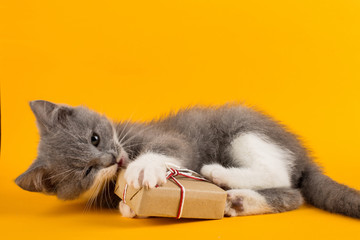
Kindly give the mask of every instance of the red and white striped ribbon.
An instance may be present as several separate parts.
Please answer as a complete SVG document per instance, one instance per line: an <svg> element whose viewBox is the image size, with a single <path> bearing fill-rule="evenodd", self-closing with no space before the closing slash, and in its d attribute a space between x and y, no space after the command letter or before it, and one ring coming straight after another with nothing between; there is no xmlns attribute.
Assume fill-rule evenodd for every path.
<svg viewBox="0 0 360 240"><path fill-rule="evenodd" d="M182 176L193 179L202 181L206 181L206 179L202 177L198 174L195 172L188 169L179 169L168 167L168 171L166 177L167 179L171 179L174 183L180 187L180 199L178 211L176 218L179 219L181 218L184 206L186 189L185 188L175 177L178 176Z"/></svg>
<svg viewBox="0 0 360 240"><path fill-rule="evenodd" d="M128 186L128 184L125 184L124 190L123 193L123 198L122 199L123 203L127 204L126 203L126 197Z"/></svg>

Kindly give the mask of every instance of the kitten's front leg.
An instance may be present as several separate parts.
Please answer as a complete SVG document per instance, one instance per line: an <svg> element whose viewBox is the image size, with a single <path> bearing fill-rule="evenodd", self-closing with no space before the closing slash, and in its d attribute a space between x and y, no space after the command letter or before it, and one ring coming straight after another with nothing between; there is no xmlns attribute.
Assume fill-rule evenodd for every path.
<svg viewBox="0 0 360 240"><path fill-rule="evenodd" d="M125 173L125 179L127 183L135 188L145 187L148 188L153 188L157 185L163 185L166 181L166 164L167 162L179 165L179 161L175 158L161 154L156 153L152 152L147 152L140 155L139 157L129 164Z"/></svg>

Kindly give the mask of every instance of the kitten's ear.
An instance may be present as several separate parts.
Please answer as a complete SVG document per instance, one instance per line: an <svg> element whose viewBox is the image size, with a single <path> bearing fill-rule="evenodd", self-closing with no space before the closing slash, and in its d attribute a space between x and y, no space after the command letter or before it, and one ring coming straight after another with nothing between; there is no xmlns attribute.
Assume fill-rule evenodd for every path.
<svg viewBox="0 0 360 240"><path fill-rule="evenodd" d="M45 165L40 163L36 160L35 161L29 168L29 169L22 174L18 177L16 178L15 183L20 187L25 190L33 192L45 192L49 193L54 190L50 183L49 179L47 176L47 169Z"/></svg>
<svg viewBox="0 0 360 240"><path fill-rule="evenodd" d="M49 131L55 124L59 123L63 123L66 121L67 117L73 113L73 109L69 107L55 104L47 101L41 100L35 100L37 101L32 101L30 102L30 106L37 120L39 130L43 134Z"/></svg>

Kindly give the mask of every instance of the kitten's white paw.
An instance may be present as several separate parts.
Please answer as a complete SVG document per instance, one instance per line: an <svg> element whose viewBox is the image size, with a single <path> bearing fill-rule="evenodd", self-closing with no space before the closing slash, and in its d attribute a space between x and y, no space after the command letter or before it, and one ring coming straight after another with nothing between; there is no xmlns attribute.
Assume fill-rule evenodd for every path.
<svg viewBox="0 0 360 240"><path fill-rule="evenodd" d="M146 154L139 156L136 160L129 164L125 173L125 179L127 183L135 188L145 187L148 188L153 188L157 185L163 185L166 181L166 166L163 160L158 158L159 154L147 153Z"/></svg>
<svg viewBox="0 0 360 240"><path fill-rule="evenodd" d="M132 218L134 218L136 215L134 211L126 204L122 201L120 201L119 206L120 213L121 213L123 217Z"/></svg>
<svg viewBox="0 0 360 240"><path fill-rule="evenodd" d="M223 187L227 187L228 170L219 164L210 164L208 165L204 165L201 169L200 171L201 175L202 175L217 185Z"/></svg>
<svg viewBox="0 0 360 240"><path fill-rule="evenodd" d="M271 207L268 204L265 198L257 192L253 190L247 189L234 189L227 191L227 199L225 208L224 215L229 217L249 215L260 214L271 213L272 211Z"/></svg>

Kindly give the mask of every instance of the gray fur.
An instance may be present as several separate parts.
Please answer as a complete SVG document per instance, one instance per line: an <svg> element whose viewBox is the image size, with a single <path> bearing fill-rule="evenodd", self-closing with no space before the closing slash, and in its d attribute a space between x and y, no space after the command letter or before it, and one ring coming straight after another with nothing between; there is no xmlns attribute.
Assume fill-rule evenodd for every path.
<svg viewBox="0 0 360 240"><path fill-rule="evenodd" d="M303 204L303 199L301 193L298 189L286 188L271 188L273 189L268 189L258 190L257 192L263 196L264 196L267 202L272 209L273 213L278 213L292 210L296 209Z"/></svg>
<svg viewBox="0 0 360 240"><path fill-rule="evenodd" d="M122 122L113 124L104 117L83 107L71 107L63 105L58 105L44 101L35 101L30 104L36 117L41 136L38 157L27 171L16 179L16 183L26 190L52 193L63 199L74 199L91 186L97 171L93 171L89 177L84 177L84 172L90 164L95 164L97 170L113 164L111 156L118 157L121 151L125 151L128 155L131 162L142 153L150 151L174 157L181 160L183 166L199 172L203 164L218 163L226 167L236 167L241 168L237 162L233 160L229 152L229 145L234 138L242 133L254 132L266 136L269 141L273 142L292 153L294 157L294 165L290 170L292 189L268 189L258 190L275 212L280 212L293 209L299 206L302 200L300 191L306 201L322 209L355 217L360 219L360 196L357 191L337 183L325 176L313 162L308 152L302 145L296 136L288 131L283 126L264 114L241 105L228 105L217 107L195 107L179 111L161 119L145 123ZM100 135L103 145L98 149L89 143L90 135L95 131ZM113 140L112 131L113 125L116 130L120 144ZM120 201L113 193L111 202ZM69 175L60 175L66 171L71 171ZM107 189L114 189L112 181Z"/></svg>
<svg viewBox="0 0 360 240"><path fill-rule="evenodd" d="M38 156L28 170L16 179L16 183L25 190L55 194L62 199L74 199L91 186L98 170L109 165L114 164L113 155L118 155L120 151L120 147L113 141L113 127L110 121L98 114L83 107L74 108L62 105L56 105L52 103L44 101L33 101L30 105L37 119L37 124L40 131L41 137L38 149ZM94 130L99 135L106 141L101 141L97 149L89 143L91 135ZM95 166L87 177L84 177L86 170L90 166Z"/></svg>
<svg viewBox="0 0 360 240"><path fill-rule="evenodd" d="M327 176L325 176L317 166L312 164L307 166L300 180L301 190L307 201L309 203L317 207L333 213L338 213L356 218L360 218L360 196L358 191L347 186L336 182Z"/></svg>

